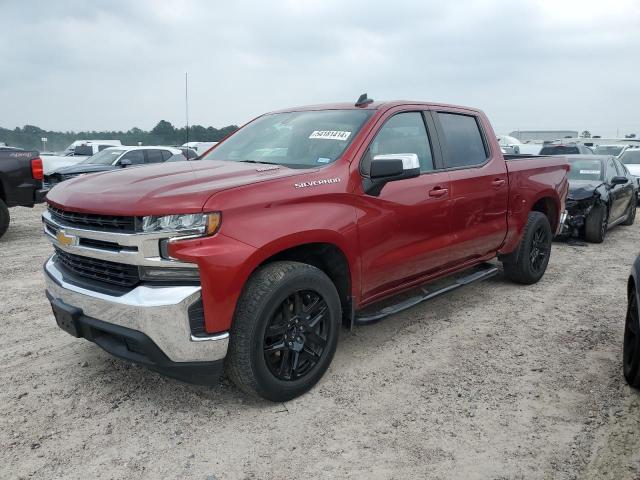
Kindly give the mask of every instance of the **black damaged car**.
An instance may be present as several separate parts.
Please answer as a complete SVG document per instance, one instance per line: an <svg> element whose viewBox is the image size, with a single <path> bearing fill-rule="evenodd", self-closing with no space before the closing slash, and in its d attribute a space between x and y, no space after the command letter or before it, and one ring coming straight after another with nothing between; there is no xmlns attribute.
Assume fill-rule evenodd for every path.
<svg viewBox="0 0 640 480"><path fill-rule="evenodd" d="M619 224L632 225L635 219L638 186L634 178L618 160L610 156L588 155L575 155L566 157L570 164L569 181L570 189L566 203L567 216L563 233L574 237L583 236L588 242L601 243L604 239L609 228Z"/></svg>

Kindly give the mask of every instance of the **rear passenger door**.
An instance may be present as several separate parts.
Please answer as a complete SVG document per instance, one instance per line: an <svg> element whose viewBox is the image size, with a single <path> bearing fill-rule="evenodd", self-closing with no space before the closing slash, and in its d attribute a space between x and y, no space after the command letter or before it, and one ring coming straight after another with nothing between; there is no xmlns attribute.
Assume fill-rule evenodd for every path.
<svg viewBox="0 0 640 480"><path fill-rule="evenodd" d="M448 172L450 177L451 215L451 245L449 253L449 261L454 264L460 264L495 252L503 243L507 229L507 211L509 186L505 161L500 151L492 151L486 135L492 132L489 125L483 125L483 119L466 111L452 110L439 110L432 113L434 118L442 151L444 170Z"/></svg>

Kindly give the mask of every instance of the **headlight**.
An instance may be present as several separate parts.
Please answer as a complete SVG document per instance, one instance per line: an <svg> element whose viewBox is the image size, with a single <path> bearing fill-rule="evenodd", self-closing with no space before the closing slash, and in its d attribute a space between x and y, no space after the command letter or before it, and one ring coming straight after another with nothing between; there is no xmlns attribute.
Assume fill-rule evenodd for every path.
<svg viewBox="0 0 640 480"><path fill-rule="evenodd" d="M202 236L215 234L220 226L221 216L219 212L211 213L184 214L161 216L148 216L142 217L142 231L146 233L159 232L175 232L181 235L198 235Z"/></svg>

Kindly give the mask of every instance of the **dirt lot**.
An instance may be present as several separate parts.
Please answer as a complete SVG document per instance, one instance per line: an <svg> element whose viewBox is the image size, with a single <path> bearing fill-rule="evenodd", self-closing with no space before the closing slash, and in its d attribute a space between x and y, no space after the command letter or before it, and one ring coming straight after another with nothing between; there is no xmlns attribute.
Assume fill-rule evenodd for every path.
<svg viewBox="0 0 640 480"><path fill-rule="evenodd" d="M640 225L613 229L605 244L583 247L555 244L549 270L541 283L527 288L510 284L502 276L470 286L369 327L361 327L352 333L343 330L336 358L322 382L307 395L283 405L247 399L224 379L216 388L189 386L113 358L91 343L73 338L57 328L44 295L41 267L51 249L40 232L40 208L12 210L13 223L0 244L0 281L2 320L0 332L0 478L365 478L566 479L581 478L640 479L640 395L624 385L620 361L627 273L640 245Z"/></svg>

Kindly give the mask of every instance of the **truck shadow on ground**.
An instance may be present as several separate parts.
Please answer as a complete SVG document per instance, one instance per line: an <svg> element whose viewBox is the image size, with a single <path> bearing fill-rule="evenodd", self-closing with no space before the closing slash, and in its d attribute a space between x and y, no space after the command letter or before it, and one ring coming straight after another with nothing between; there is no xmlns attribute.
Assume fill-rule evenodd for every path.
<svg viewBox="0 0 640 480"><path fill-rule="evenodd" d="M125 402L133 409L153 407L166 412L188 409L197 411L205 405L215 404L220 408L238 408L239 404L245 407L272 410L283 405L247 396L235 387L231 381L223 374L217 384L210 386L193 385L163 376L151 370L111 356L95 345L88 343L81 349L78 367L81 374L74 377L75 392L101 392L100 396L96 395L93 400L104 403L104 407L117 408ZM461 301L470 309L483 304L487 290L511 284L500 272L495 276L482 282L463 287L388 317L371 325L357 326L351 331L345 326L341 329L338 347L332 365L321 382L329 381L337 371L336 364L348 364L354 368L364 367L389 342L408 342L415 336L414 327L419 326L426 330L420 334L426 338L438 331L455 325L459 319L457 310ZM314 395L314 388L305 397ZM209 415L208 410L203 410L203 414Z"/></svg>

